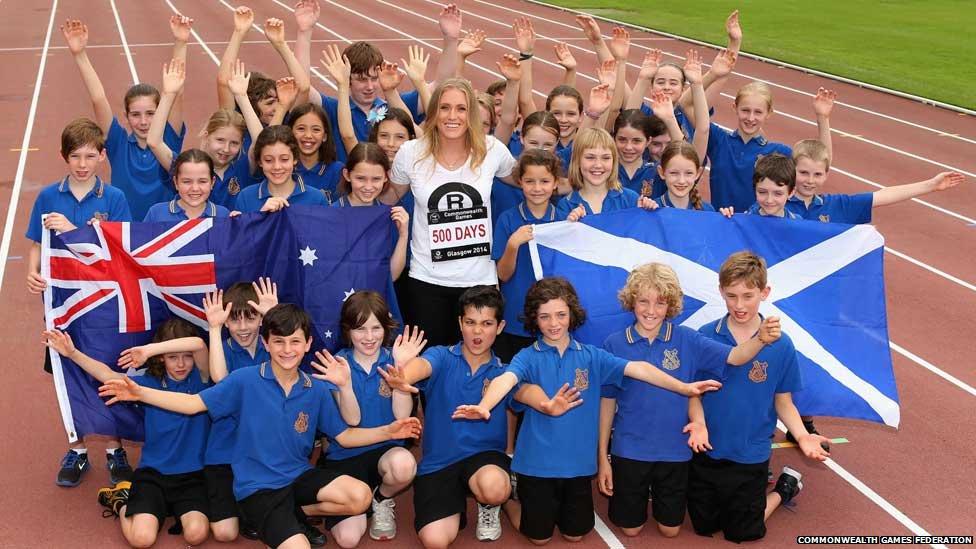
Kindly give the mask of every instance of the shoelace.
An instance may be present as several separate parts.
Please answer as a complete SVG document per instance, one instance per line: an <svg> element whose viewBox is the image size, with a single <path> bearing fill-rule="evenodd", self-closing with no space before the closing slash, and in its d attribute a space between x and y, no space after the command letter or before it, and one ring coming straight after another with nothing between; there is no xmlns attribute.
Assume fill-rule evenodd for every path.
<svg viewBox="0 0 976 549"><path fill-rule="evenodd" d="M389 499L379 503L378 508L384 508L389 511L380 511L374 512L374 519L378 526L386 528L393 524L395 519L394 512L395 503L393 499ZM390 504L386 504L389 500Z"/></svg>
<svg viewBox="0 0 976 549"><path fill-rule="evenodd" d="M73 451L68 451L62 460L62 468L74 468L81 459L81 455Z"/></svg>
<svg viewBox="0 0 976 549"><path fill-rule="evenodd" d="M114 464L116 468L130 468L127 459L127 455L124 449L118 447L113 453L109 455L108 459Z"/></svg>
<svg viewBox="0 0 976 549"><path fill-rule="evenodd" d="M479 506L479 521L482 525L487 526L491 526L493 521L493 513L494 507L483 506Z"/></svg>

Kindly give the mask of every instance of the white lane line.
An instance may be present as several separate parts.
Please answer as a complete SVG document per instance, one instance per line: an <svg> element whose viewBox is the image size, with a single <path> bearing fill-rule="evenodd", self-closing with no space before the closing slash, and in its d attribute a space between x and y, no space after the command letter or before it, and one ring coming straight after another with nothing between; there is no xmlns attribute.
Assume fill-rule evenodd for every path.
<svg viewBox="0 0 976 549"><path fill-rule="evenodd" d="M930 265L901 252L885 246L885 251L895 256L905 260L917 266L922 268L963 287L971 291L976 292L976 286L959 278L938 269Z"/></svg>
<svg viewBox="0 0 976 549"><path fill-rule="evenodd" d="M128 64L133 84L138 84L139 80L130 48L129 47L116 5L115 0L110 0L110 4L113 12L114 17L119 33L122 45L124 49Z"/></svg>
<svg viewBox="0 0 976 549"><path fill-rule="evenodd" d="M935 366L929 362L914 354L892 341L889 341L890 348L912 361L954 385L973 396L976 396L976 389L963 381Z"/></svg>
<svg viewBox="0 0 976 549"><path fill-rule="evenodd" d="M918 198L912 198L911 201L922 205L934 210L962 221L969 225L976 224L976 219L971 218ZM887 188L888 186L877 183L842 169L835 166L831 166L831 170L835 172L855 180L861 182L879 189Z"/></svg>
<svg viewBox="0 0 976 549"><path fill-rule="evenodd" d="M219 59L207 44L202 39L195 29L191 29L191 34L197 42L214 62L219 65ZM185 15L175 7L170 0L163 0L174 13L178 15Z"/></svg>
<svg viewBox="0 0 976 549"><path fill-rule="evenodd" d="M834 104L839 105L937 134L937 135L975 144L976 140L960 136L955 134L902 119L848 103L838 101ZM563 27L578 30L578 27L542 16L537 14L506 7L482 0L474 0L475 2L511 12L531 17ZM751 80L761 81L778 88L809 97L814 97L815 94L739 72L734 72L738 75ZM685 42L714 48L714 45L666 33L652 29L643 28L633 24L621 23L622 24ZM558 11L564 11L572 13L584 13L579 11L555 6L534 0L527 0L533 3L551 8ZM775 60L769 60L770 62L787 66L794 69L813 73L812 69L792 66ZM874 87L869 84L848 80L849 82L862 87ZM847 79L833 75L821 74L825 77L843 81ZM893 90L878 90L895 95L905 95ZM911 97L914 99L932 104L936 102L922 98ZM681 56L665 52L672 57L681 58ZM639 49L652 49L636 44ZM619 23L603 17L596 18ZM753 57L759 58L750 54L745 54ZM959 109L953 105L952 108Z"/></svg>
<svg viewBox="0 0 976 549"><path fill-rule="evenodd" d="M27 157L43 79L51 36L58 4L58 0L53 0L45 40L37 73L30 107L20 150L17 168L12 187L2 239L0 243L0 289L1 291L4 278L18 204L26 166Z"/></svg>
<svg viewBox="0 0 976 549"><path fill-rule="evenodd" d="M595 523L594 528L597 533L610 549L625 549L625 547L621 541L615 535L612 531L596 512L594 512Z"/></svg>

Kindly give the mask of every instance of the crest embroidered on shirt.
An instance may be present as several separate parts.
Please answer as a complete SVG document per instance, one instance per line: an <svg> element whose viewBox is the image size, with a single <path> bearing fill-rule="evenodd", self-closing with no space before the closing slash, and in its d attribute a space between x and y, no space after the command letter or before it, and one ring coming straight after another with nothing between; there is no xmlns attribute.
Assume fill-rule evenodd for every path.
<svg viewBox="0 0 976 549"><path fill-rule="evenodd" d="M761 383L767 380L767 368L768 364L766 362L754 361L748 375L750 380L755 383Z"/></svg>
<svg viewBox="0 0 976 549"><path fill-rule="evenodd" d="M305 433L308 429L309 423L309 416L304 412L299 412L298 416L294 424L294 428L297 433L301 434Z"/></svg>
<svg viewBox="0 0 976 549"><path fill-rule="evenodd" d="M574 387L579 391L586 390L589 386L588 373L589 373L588 369L579 369L579 368L575 370Z"/></svg>
<svg viewBox="0 0 976 549"><path fill-rule="evenodd" d="M481 395L483 398L488 389L491 380L487 379L486 378L483 382L483 386Z"/></svg>
<svg viewBox="0 0 976 549"><path fill-rule="evenodd" d="M826 214L820 214L818 218L820 222L827 223L831 222L830 221L830 216Z"/></svg>
<svg viewBox="0 0 976 549"><path fill-rule="evenodd" d="M378 389L378 394L385 398L390 398L392 395L392 390L388 384L385 379L381 379Z"/></svg>
<svg viewBox="0 0 976 549"><path fill-rule="evenodd" d="M644 180L641 187L640 196L650 198L652 194L652 188L653 190L652 182L648 180Z"/></svg>
<svg viewBox="0 0 976 549"><path fill-rule="evenodd" d="M662 365L664 369L669 370L677 370L680 366L680 362L677 349L673 348L664 351L664 357Z"/></svg>
<svg viewBox="0 0 976 549"><path fill-rule="evenodd" d="M233 196L236 196L240 192L241 188L239 183L236 177L232 177L227 183L228 193Z"/></svg>
<svg viewBox="0 0 976 549"><path fill-rule="evenodd" d="M109 217L109 213L105 212L99 212L97 211L92 214L93 219L100 221L107 221Z"/></svg>

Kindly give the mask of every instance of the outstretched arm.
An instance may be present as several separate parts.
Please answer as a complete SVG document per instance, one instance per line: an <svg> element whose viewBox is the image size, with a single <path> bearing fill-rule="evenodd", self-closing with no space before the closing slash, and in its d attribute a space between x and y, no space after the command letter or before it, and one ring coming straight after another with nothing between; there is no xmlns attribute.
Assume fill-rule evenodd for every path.
<svg viewBox="0 0 976 549"><path fill-rule="evenodd" d="M516 126L520 90L522 85L521 81L523 73L522 64L514 55L504 54L501 61L497 63L499 70L506 80L505 94L501 106L501 116L493 135L503 144L507 146Z"/></svg>
<svg viewBox="0 0 976 549"><path fill-rule="evenodd" d="M221 59L217 75L217 87L218 109L234 110L235 102L234 96L228 86L233 73L234 66L239 56L240 47L253 22L254 15L251 9L245 6L240 6L234 10L234 30Z"/></svg>
<svg viewBox="0 0 976 549"><path fill-rule="evenodd" d="M259 135L263 131L263 126L248 97L247 93L250 77L250 73L246 72L243 61L237 60L234 65L231 77L228 83L228 88L232 95L245 120L250 137L252 141L251 146L252 152ZM251 164L252 168L256 165L256 161L251 153Z"/></svg>
<svg viewBox="0 0 976 549"><path fill-rule="evenodd" d="M412 438L418 438L422 430L420 420L411 416L403 419L399 419L385 426L372 428L359 428L351 427L338 435L335 440L344 447L348 448L366 446L392 440Z"/></svg>
<svg viewBox="0 0 976 549"><path fill-rule="evenodd" d="M718 390L722 383L712 380L690 383L685 383L665 373L647 362L641 361L630 361L625 365L624 375L685 396L696 396L712 390Z"/></svg>
<svg viewBox="0 0 976 549"><path fill-rule="evenodd" d="M334 80L337 86L337 123L341 139L347 154L359 143L352 121L352 115L350 103L350 82L351 66L349 60L341 54L336 44L330 44L322 52L322 65Z"/></svg>
<svg viewBox="0 0 976 549"><path fill-rule="evenodd" d="M223 304L222 289L215 292L205 294L203 304L208 323L209 357L209 363L211 379L216 383L222 381L228 374L228 370L222 342L222 328L229 318L232 307L232 303Z"/></svg>
<svg viewBox="0 0 976 549"><path fill-rule="evenodd" d="M315 359L311 363L312 367L320 373L312 376L331 383L339 389L334 395L342 418L349 426L357 426L361 420L361 412L358 401L352 386L350 367L346 359L334 356L326 350L315 352Z"/></svg>
<svg viewBox="0 0 976 549"><path fill-rule="evenodd" d="M111 125L113 118L111 107L107 99L104 88L87 55L88 31L87 26L79 20L68 20L61 28L65 40L79 70L84 84L92 103L96 122L106 136Z"/></svg>
<svg viewBox="0 0 976 549"><path fill-rule="evenodd" d="M125 375L114 370L102 362L92 358L77 349L67 333L56 329L42 332L45 345L75 363L91 376L103 383L111 379L116 379L126 377Z"/></svg>
<svg viewBox="0 0 976 549"><path fill-rule="evenodd" d="M695 132L694 138L692 143L700 159L705 158L707 151L710 118L708 112L708 107L705 90L702 85L701 58L696 50L689 50L684 67L685 76L691 87L694 106Z"/></svg>
<svg viewBox="0 0 976 549"><path fill-rule="evenodd" d="M187 45L190 35L192 27L193 19L180 15L172 15L169 21L171 31L174 37L174 44L173 48L172 59L180 61L185 65L187 54ZM181 92L175 100L167 118L167 120L176 132L180 132L183 125L183 96ZM157 115L160 111L157 107ZM162 164L166 167L170 164Z"/></svg>
<svg viewBox="0 0 976 549"><path fill-rule="evenodd" d="M407 252L409 245L409 215L402 206L394 206L391 210L391 219L397 230L397 239L396 244L390 259L391 278L395 281L400 277L406 265Z"/></svg>
<svg viewBox="0 0 976 549"><path fill-rule="evenodd" d="M161 97L147 135L147 145L153 153L160 165L168 169L172 164L174 154L164 139L165 128L168 122L168 114L177 102L181 101L185 80L185 62L173 58L168 64L164 64Z"/></svg>
<svg viewBox="0 0 976 549"><path fill-rule="evenodd" d="M774 405L779 418L797 441L797 444L806 457L820 461L825 461L830 455L829 450L829 439L818 434L812 434L808 433L792 400L791 393L776 393L774 399Z"/></svg>
<svg viewBox="0 0 976 549"><path fill-rule="evenodd" d="M444 6L439 15L438 23L442 36L443 44L435 75L437 82L441 82L455 76L458 70L458 49L462 24L462 17L460 9L455 4L451 3Z"/></svg>
<svg viewBox="0 0 976 549"><path fill-rule="evenodd" d="M897 203L933 192L945 190L957 186L966 179L962 174L955 172L943 172L930 179L920 182L889 187L873 193L873 208Z"/></svg>
<svg viewBox="0 0 976 549"><path fill-rule="evenodd" d="M391 389L408 393L415 393L419 391L412 385L431 376L432 370L430 362L419 356L427 342L424 336L424 332L418 327L405 326L403 333L397 336L391 351L394 360L394 364L385 370L379 367L378 371L387 382Z"/></svg>
<svg viewBox="0 0 976 549"><path fill-rule="evenodd" d="M654 49L646 52L634 86L627 98L624 107L626 109L636 109L641 107L648 90L658 69L660 63L662 52L658 49Z"/></svg>
<svg viewBox="0 0 976 549"><path fill-rule="evenodd" d="M491 414L491 410L517 385L519 380L515 374L511 372L506 372L492 380L487 390L480 401L477 405L464 405L458 406L452 417L455 419L489 419Z"/></svg>
<svg viewBox="0 0 976 549"><path fill-rule="evenodd" d="M513 24L513 29L517 47L520 51L521 79L518 91L519 110L523 118L530 115L538 110L534 100L533 89L533 59L536 36L530 19L526 17L518 17ZM531 56L523 61L521 56Z"/></svg>
<svg viewBox="0 0 976 549"><path fill-rule="evenodd" d="M600 63L613 58L611 53L604 40L598 24L593 17L584 14L576 16L576 22L581 28L585 36L591 43Z"/></svg>
<svg viewBox="0 0 976 549"><path fill-rule="evenodd" d="M688 444L695 453L703 452L707 450L712 450L708 437L708 433L702 404L701 397L689 397L688 410L689 423L683 429L683 433L689 434Z"/></svg>
<svg viewBox="0 0 976 549"><path fill-rule="evenodd" d="M297 99L302 103L306 102L309 94L310 84L309 73L298 60L286 42L284 22L280 19L270 18L265 23L264 29L266 37L284 62L290 74L294 79L297 90Z"/></svg>
<svg viewBox="0 0 976 549"><path fill-rule="evenodd" d="M746 364L750 361L762 350L765 345L771 344L778 340L782 335L779 318L774 316L764 318L757 335L739 344L731 350L727 358L727 363L738 366Z"/></svg>
<svg viewBox="0 0 976 549"><path fill-rule="evenodd" d="M833 159L832 138L829 120L837 94L833 91L820 87L817 91L813 103L818 129L818 139L826 146L828 153L828 158L832 163Z"/></svg>
<svg viewBox="0 0 976 549"><path fill-rule="evenodd" d="M310 73L311 53L312 31L318 21L320 10L318 0L299 0L295 7L294 14L297 30L294 54L297 61L309 82L309 94L305 97L296 97L296 104L302 104L307 101L321 106L321 97L315 89L311 88Z"/></svg>
<svg viewBox="0 0 976 549"><path fill-rule="evenodd" d="M564 68L564 74L561 84L576 88L577 73L576 70L577 66L577 62L566 43L558 43L554 45L554 52L556 56L558 64Z"/></svg>
<svg viewBox="0 0 976 549"><path fill-rule="evenodd" d="M415 45L408 46L408 60L400 59L407 77L410 79L418 93L418 112L424 113L431 96L431 92L426 79L426 73L430 55L422 47Z"/></svg>
<svg viewBox="0 0 976 549"><path fill-rule="evenodd" d="M191 352L195 363L204 382L209 381L209 352L206 344L200 337L182 337L130 348L123 351L118 360L118 366L125 368L136 368L142 366L151 357L165 354Z"/></svg>
<svg viewBox="0 0 976 549"><path fill-rule="evenodd" d="M129 377L123 376L118 378L106 380L99 390L99 397L111 397L105 405L111 405L121 401L138 401L153 406L185 415L193 415L208 410L200 394L187 394L142 387Z"/></svg>

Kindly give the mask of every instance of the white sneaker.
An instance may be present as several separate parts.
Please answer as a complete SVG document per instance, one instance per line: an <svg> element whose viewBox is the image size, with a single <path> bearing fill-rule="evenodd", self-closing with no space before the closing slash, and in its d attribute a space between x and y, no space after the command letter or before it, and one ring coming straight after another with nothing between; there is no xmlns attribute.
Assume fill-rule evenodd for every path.
<svg viewBox="0 0 976 549"><path fill-rule="evenodd" d="M396 536L397 530L394 499L389 498L379 502L373 499L372 504L372 508L373 514L370 521L369 532L370 538L377 541L390 540Z"/></svg>
<svg viewBox="0 0 976 549"><path fill-rule="evenodd" d="M489 506L478 503L478 520L475 534L478 541L496 541L501 537L502 529L500 519L500 506Z"/></svg>

